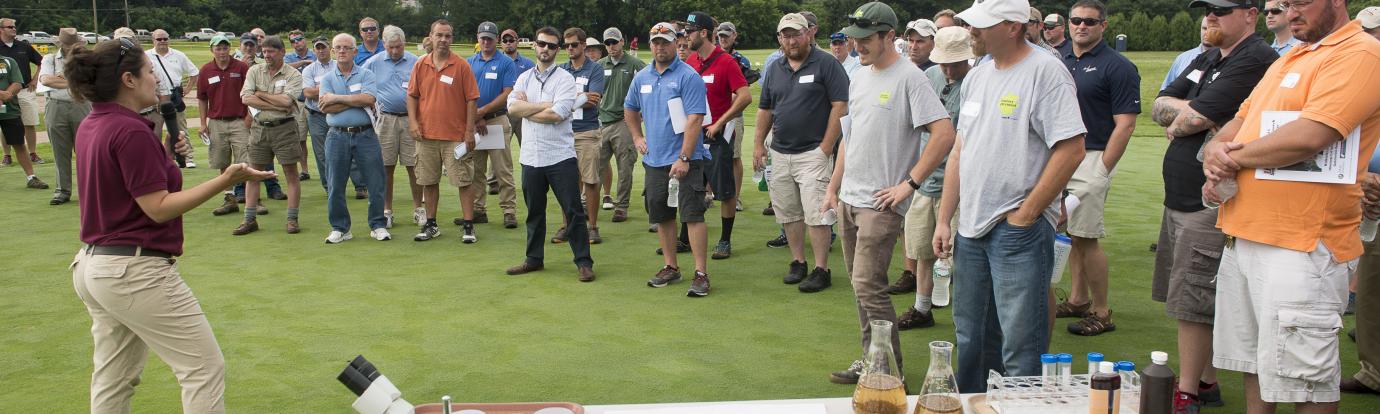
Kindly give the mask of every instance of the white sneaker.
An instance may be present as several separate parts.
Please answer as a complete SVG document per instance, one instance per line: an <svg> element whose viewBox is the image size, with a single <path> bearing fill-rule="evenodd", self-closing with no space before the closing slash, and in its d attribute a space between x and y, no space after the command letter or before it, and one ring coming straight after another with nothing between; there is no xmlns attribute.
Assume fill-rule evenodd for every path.
<svg viewBox="0 0 1380 414"><path fill-rule="evenodd" d="M413 212L413 216L414 224L420 225L426 222L426 211L424 207L416 207Z"/></svg>
<svg viewBox="0 0 1380 414"><path fill-rule="evenodd" d="M197 166L195 162L190 158L186 158L185 160L185 164L186 168L191 169L197 168Z"/></svg>
<svg viewBox="0 0 1380 414"><path fill-rule="evenodd" d="M742 203L741 199L737 199L735 210L739 212L744 211L743 203Z"/></svg>
<svg viewBox="0 0 1380 414"><path fill-rule="evenodd" d="M390 229L393 227L394 217L394 213L390 210L384 210L384 214L386 222L385 228Z"/></svg>
<svg viewBox="0 0 1380 414"><path fill-rule="evenodd" d="M372 229L370 235L374 239L380 241L384 241L391 240L391 234L384 228Z"/></svg>
<svg viewBox="0 0 1380 414"><path fill-rule="evenodd" d="M339 231L332 230L325 240L325 243L330 244L336 244L352 239L352 234L347 232L348 233L343 233Z"/></svg>

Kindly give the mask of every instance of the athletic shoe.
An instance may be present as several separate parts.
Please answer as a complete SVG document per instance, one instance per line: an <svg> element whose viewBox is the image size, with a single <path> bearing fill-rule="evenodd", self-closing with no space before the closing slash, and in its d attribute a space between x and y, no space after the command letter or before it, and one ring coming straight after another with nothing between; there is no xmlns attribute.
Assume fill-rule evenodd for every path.
<svg viewBox="0 0 1380 414"><path fill-rule="evenodd" d="M434 224L423 224L418 234L414 235L414 241L427 241L439 237L441 234L439 230L439 227Z"/></svg>
<svg viewBox="0 0 1380 414"><path fill-rule="evenodd" d="M691 252L691 249L689 245L679 241L676 241L676 253L682 253ZM656 255L664 255L663 248L656 248Z"/></svg>
<svg viewBox="0 0 1380 414"><path fill-rule="evenodd" d="M600 236L598 227L594 227L589 229L589 244L602 244L602 237Z"/></svg>
<svg viewBox="0 0 1380 414"><path fill-rule="evenodd" d="M783 284L795 284L799 283L807 277L807 263L803 262L797 262L793 260L789 265L789 271L783 279Z"/></svg>
<svg viewBox="0 0 1380 414"><path fill-rule="evenodd" d="M771 240L766 243L767 247L772 248L779 248L788 247L788 242L786 237L783 233L777 237Z"/></svg>
<svg viewBox="0 0 1380 414"><path fill-rule="evenodd" d="M386 222L384 227L387 229L392 229L394 222L394 213L390 210L384 210L384 217Z"/></svg>
<svg viewBox="0 0 1380 414"><path fill-rule="evenodd" d="M615 206L612 199L608 194L603 197L601 209L606 210L613 210Z"/></svg>
<svg viewBox="0 0 1380 414"><path fill-rule="evenodd" d="M30 155L30 159L32 163L37 164L45 164L46 162L45 160L40 157L37 153L33 152L32 152L28 155Z"/></svg>
<svg viewBox="0 0 1380 414"><path fill-rule="evenodd" d="M325 243L330 244L336 244L352 239L352 234L347 232L343 233L342 232L333 230L329 234L325 239Z"/></svg>
<svg viewBox="0 0 1380 414"><path fill-rule="evenodd" d="M472 244L477 242L477 237L476 237L474 228L472 224L463 227L462 243L468 244Z"/></svg>
<svg viewBox="0 0 1380 414"><path fill-rule="evenodd" d="M371 230L370 235L373 239L380 241L386 241L391 240L391 235L386 228L380 228Z"/></svg>
<svg viewBox="0 0 1380 414"><path fill-rule="evenodd" d="M27 179L26 187L30 189L48 189L49 185L45 183L36 176L32 176Z"/></svg>
<svg viewBox="0 0 1380 414"><path fill-rule="evenodd" d="M706 297L710 292L711 288L708 274L698 271L696 271L690 287L687 292L687 297Z"/></svg>
<svg viewBox="0 0 1380 414"><path fill-rule="evenodd" d="M560 244L566 242L568 239L568 229L565 227L560 227L554 234L549 241L554 244Z"/></svg>
<svg viewBox="0 0 1380 414"><path fill-rule="evenodd" d="M931 312L922 312L910 306L899 318L897 324L899 330L907 330L917 328L925 328L935 326L935 321Z"/></svg>
<svg viewBox="0 0 1380 414"><path fill-rule="evenodd" d="M720 240L716 246L711 258L717 260L726 259L732 256L731 242L724 240Z"/></svg>
<svg viewBox="0 0 1380 414"><path fill-rule="evenodd" d="M681 276L680 272L676 269L669 266L664 266L647 283L648 287L660 288L680 280Z"/></svg>
<svg viewBox="0 0 1380 414"><path fill-rule="evenodd" d="M798 285L798 290L803 293L813 293L821 291L831 286L831 271L819 267L815 267L808 277Z"/></svg>
<svg viewBox="0 0 1380 414"><path fill-rule="evenodd" d="M1214 383L1205 388L1201 387L1202 383L1201 382L1198 391L1199 401L1203 406L1212 407L1220 407L1225 405L1219 384Z"/></svg>
<svg viewBox="0 0 1380 414"><path fill-rule="evenodd" d="M185 159L185 168L192 169L193 169L197 168L197 164L189 157Z"/></svg>
<svg viewBox="0 0 1380 414"><path fill-rule="evenodd" d="M830 378L830 382L838 384L856 384L861 375L864 366L862 360L854 360L847 369L831 373Z"/></svg>
<svg viewBox="0 0 1380 414"><path fill-rule="evenodd" d="M10 155L4 155L3 159L1 160L0 161L0 165L7 166L9 166L13 164L12 156Z"/></svg>

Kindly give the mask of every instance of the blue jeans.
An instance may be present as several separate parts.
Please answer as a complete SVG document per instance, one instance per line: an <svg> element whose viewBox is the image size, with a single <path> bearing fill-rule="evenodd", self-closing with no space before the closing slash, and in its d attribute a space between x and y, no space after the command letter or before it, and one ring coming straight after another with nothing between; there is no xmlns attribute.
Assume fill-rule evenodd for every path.
<svg viewBox="0 0 1380 414"><path fill-rule="evenodd" d="M376 189L383 188L384 176L381 148L376 135L372 129L351 133L331 127L326 138L325 149L326 167L328 220L333 230L349 233L352 224L346 203L345 186L349 173L351 163L355 164L367 187ZM370 191L368 202L368 217L370 230L387 227L384 215L384 191Z"/></svg>
<svg viewBox="0 0 1380 414"><path fill-rule="evenodd" d="M276 177L263 181L267 194L271 194L275 192L282 192L281 187ZM235 186L233 190L235 197L243 199L245 196L245 183L241 182ZM275 171L275 166L270 163L264 171Z"/></svg>
<svg viewBox="0 0 1380 414"><path fill-rule="evenodd" d="M328 178L325 146L329 128L324 113L308 110L308 128L310 133L313 155L315 159L318 173L321 177L320 181L323 189L328 190ZM351 163L349 178L353 182L356 191L362 191L366 189L363 178L357 166Z"/></svg>
<svg viewBox="0 0 1380 414"><path fill-rule="evenodd" d="M956 376L960 393L985 392L988 370L994 370L1006 376L1041 376L1040 354L1047 353L1049 334L1047 297L1052 273L1054 228L1041 217L1030 227L1017 227L1003 220L984 236L976 238L956 237L954 254L953 311L958 351Z"/></svg>

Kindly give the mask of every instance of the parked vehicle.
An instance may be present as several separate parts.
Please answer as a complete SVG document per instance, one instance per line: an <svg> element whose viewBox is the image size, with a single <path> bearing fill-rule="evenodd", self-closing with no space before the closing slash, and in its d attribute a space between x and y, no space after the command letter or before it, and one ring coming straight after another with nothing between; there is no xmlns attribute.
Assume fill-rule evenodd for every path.
<svg viewBox="0 0 1380 414"><path fill-rule="evenodd" d="M183 37L185 40L200 41L208 41L218 35L224 34L224 32L219 32L209 28L202 28L194 32L186 32Z"/></svg>
<svg viewBox="0 0 1380 414"><path fill-rule="evenodd" d="M143 29L136 29L135 32L135 40L140 43L152 43L153 39L151 32L147 30Z"/></svg>
<svg viewBox="0 0 1380 414"><path fill-rule="evenodd" d="M56 44L56 37L45 32L41 31L31 31L27 33L19 35L17 39L26 41L32 44Z"/></svg>
<svg viewBox="0 0 1380 414"><path fill-rule="evenodd" d="M78 36L86 40L87 44L94 44L112 39L108 36L102 35L90 32L77 32Z"/></svg>

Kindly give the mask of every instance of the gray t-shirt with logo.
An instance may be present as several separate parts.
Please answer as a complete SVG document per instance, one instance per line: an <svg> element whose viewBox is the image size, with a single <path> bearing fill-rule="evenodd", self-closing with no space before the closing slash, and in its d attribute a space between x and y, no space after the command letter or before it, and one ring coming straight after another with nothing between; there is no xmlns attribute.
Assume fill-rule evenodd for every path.
<svg viewBox="0 0 1380 414"><path fill-rule="evenodd" d="M962 104L957 129L961 142L958 232L962 237L980 238L1004 218L1005 213L1020 206L1036 185L1052 153L1052 148L1057 142L1086 133L1080 113L1074 82L1065 65L1058 58L1035 48L1021 62L999 71L995 62L974 67L965 79L961 94ZM1043 211L1043 216L1052 225L1058 222L1058 198Z"/></svg>
<svg viewBox="0 0 1380 414"><path fill-rule="evenodd" d="M872 208L875 192L904 182L921 155L925 143L922 137L926 124L949 117L924 72L903 59L880 71L871 66L858 69L849 85L849 116L851 120L851 133L845 140L845 168L840 189L840 201L859 208ZM895 207L895 212L905 215L911 199L907 197Z"/></svg>

